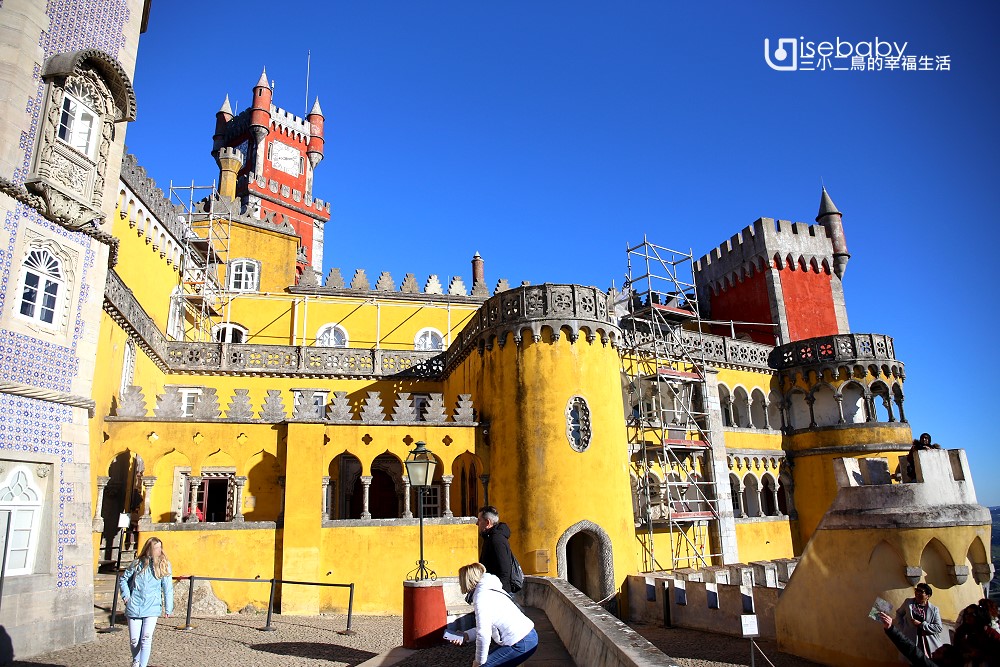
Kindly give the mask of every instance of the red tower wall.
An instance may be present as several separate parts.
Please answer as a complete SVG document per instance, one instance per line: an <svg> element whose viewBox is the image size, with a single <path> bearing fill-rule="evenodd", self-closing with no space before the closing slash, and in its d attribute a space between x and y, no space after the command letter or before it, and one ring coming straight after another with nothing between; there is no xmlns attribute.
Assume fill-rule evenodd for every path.
<svg viewBox="0 0 1000 667"><path fill-rule="evenodd" d="M711 319L716 320L728 320L767 323L773 323L770 302L765 274L756 270L753 275L711 297ZM775 344L775 330L771 327L756 327L735 325L736 334L743 333L748 334L754 341L771 345ZM728 336L731 332L729 327L718 325L715 333Z"/></svg>
<svg viewBox="0 0 1000 667"><path fill-rule="evenodd" d="M839 333L834 305L830 273L824 269L814 270L803 270L800 266L786 267L779 272L783 297L785 315L788 323L789 339L793 341Z"/></svg>

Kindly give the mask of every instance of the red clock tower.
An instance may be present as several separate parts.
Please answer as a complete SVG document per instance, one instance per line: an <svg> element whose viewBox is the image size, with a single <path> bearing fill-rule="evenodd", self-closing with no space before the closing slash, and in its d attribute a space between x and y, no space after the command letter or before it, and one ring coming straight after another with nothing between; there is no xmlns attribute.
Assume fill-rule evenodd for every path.
<svg viewBox="0 0 1000 667"><path fill-rule="evenodd" d="M291 225L301 240L298 269L300 274L308 266L321 272L323 249L323 229L330 216L330 204L313 196L313 173L324 155L324 119L318 98L304 119L275 106L272 102L272 88L267 79L266 69L253 89L252 105L234 116L227 97L216 118L213 153L219 163L222 194L240 199L243 214L279 225L285 222ZM233 159L242 160L234 179L226 177ZM226 184L234 181L235 188L227 192Z"/></svg>

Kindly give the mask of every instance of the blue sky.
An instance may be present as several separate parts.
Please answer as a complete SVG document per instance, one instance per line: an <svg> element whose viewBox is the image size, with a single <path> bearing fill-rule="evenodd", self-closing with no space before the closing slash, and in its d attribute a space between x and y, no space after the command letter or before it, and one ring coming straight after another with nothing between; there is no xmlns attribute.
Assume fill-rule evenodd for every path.
<svg viewBox="0 0 1000 667"><path fill-rule="evenodd" d="M275 84L274 104L301 115L305 110L306 51L312 50L310 98L319 95L326 119L326 157L317 170L314 194L333 203L323 266L350 276L360 266L372 277L389 270L399 284L404 274L472 277L469 261L476 250L485 258L487 280L620 285L626 269L626 246L643 239L703 255L761 216L813 222L823 182L843 214L851 260L843 281L852 331L892 334L907 373L905 410L916 433L928 430L945 448L967 447L981 503L1000 505L1000 457L987 418L996 399L997 355L989 344L997 323L991 256L1000 135L996 119L1000 86L993 32L1000 12L988 3L947 6L942 3L787 3L334 1L280 6L270 2L212 3L179 0L154 3L134 78L140 107L126 142L156 181L209 184L218 174L210 154L215 114L226 94L242 109L264 65ZM763 39L906 42L905 54L950 57L951 71L773 71L763 60Z"/></svg>

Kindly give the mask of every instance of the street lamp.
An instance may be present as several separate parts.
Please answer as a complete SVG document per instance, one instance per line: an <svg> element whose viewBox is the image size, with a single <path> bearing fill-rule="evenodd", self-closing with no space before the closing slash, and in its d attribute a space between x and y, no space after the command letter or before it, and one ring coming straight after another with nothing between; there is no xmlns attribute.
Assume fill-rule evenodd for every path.
<svg viewBox="0 0 1000 667"><path fill-rule="evenodd" d="M407 472L411 486L417 488L419 523L420 545L420 559L417 563L417 568L412 574L412 579L418 581L429 579L436 579L436 573L428 568L424 559L423 521L424 515L423 509L424 489L432 484L436 463L436 459L423 441L416 441L415 449L410 452L405 461Z"/></svg>

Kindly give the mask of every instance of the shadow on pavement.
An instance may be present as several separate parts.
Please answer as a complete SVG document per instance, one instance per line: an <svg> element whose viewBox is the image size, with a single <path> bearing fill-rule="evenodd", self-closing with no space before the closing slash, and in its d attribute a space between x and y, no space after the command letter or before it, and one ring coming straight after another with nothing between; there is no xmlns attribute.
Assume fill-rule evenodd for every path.
<svg viewBox="0 0 1000 667"><path fill-rule="evenodd" d="M280 655L343 662L353 665L357 665L376 656L376 653L327 643L311 642L277 642L261 644L251 644L250 648L259 651Z"/></svg>

